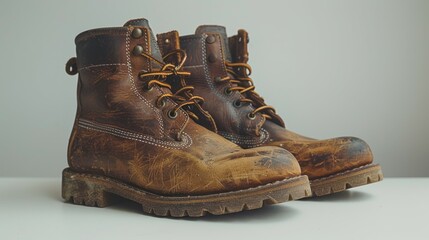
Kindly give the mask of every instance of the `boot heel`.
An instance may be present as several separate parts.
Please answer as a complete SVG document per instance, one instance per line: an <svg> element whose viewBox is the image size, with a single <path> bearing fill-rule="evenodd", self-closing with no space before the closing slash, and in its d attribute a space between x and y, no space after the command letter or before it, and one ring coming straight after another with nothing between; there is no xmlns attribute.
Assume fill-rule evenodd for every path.
<svg viewBox="0 0 429 240"><path fill-rule="evenodd" d="M117 202L118 198L116 195L106 192L104 188L95 182L81 174L77 174L69 169L64 169L62 179L62 196L66 201L71 202L75 204L83 205L95 207L105 207Z"/></svg>

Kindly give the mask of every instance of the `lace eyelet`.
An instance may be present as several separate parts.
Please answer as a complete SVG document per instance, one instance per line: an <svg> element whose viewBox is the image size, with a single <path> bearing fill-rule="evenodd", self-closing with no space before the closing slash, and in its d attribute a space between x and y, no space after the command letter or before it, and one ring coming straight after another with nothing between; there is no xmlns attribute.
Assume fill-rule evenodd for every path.
<svg viewBox="0 0 429 240"><path fill-rule="evenodd" d="M216 77L215 76L214 81L218 83L222 81L222 78L220 77Z"/></svg>
<svg viewBox="0 0 429 240"><path fill-rule="evenodd" d="M162 101L159 102L161 103L157 103L157 107L160 108L164 107L166 105L166 101L164 98Z"/></svg>
<svg viewBox="0 0 429 240"><path fill-rule="evenodd" d="M149 92L153 90L153 86L147 86L143 88L145 89L144 90L147 92Z"/></svg>
<svg viewBox="0 0 429 240"><path fill-rule="evenodd" d="M169 115L167 116L171 119L173 119L177 118L178 114L177 111L170 110L167 115Z"/></svg>
<svg viewBox="0 0 429 240"><path fill-rule="evenodd" d="M234 106L238 108L242 106L242 102L238 99L234 101L233 104Z"/></svg>
<svg viewBox="0 0 429 240"><path fill-rule="evenodd" d="M256 115L252 112L250 112L247 116L250 120L254 120L256 117Z"/></svg>
<svg viewBox="0 0 429 240"><path fill-rule="evenodd" d="M228 96L232 95L233 91L232 92L228 86L226 89L225 87L224 93Z"/></svg>
<svg viewBox="0 0 429 240"><path fill-rule="evenodd" d="M138 56L142 54L144 50L142 46L138 45L137 45L133 48L132 53L137 56Z"/></svg>

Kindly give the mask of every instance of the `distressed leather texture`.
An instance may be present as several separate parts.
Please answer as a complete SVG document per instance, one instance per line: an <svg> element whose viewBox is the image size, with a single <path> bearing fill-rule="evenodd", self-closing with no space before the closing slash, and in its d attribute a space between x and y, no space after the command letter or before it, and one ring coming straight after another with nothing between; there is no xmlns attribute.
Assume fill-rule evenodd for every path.
<svg viewBox="0 0 429 240"><path fill-rule="evenodd" d="M171 99L161 108L154 103L161 94L171 93L168 88L156 86L151 90L145 89L145 79L139 79L139 73L159 70L160 66L144 57L132 53L137 44L143 47L144 52L162 61L161 55L147 21L143 19L130 20L124 27L105 28L86 31L78 35L75 40L77 51L78 85L77 93L78 105L76 116L68 147L68 162L71 169L78 172L96 174L110 177L139 188L159 194L179 196L211 194L250 188L301 175L299 165L293 155L281 148L268 146L249 149L244 149L194 122L189 116L188 110L180 109L175 119L170 119L167 112L178 105ZM141 37L135 38L132 33L137 28L142 31ZM205 127L215 130L208 119ZM207 111L199 114L209 117Z"/></svg>
<svg viewBox="0 0 429 240"><path fill-rule="evenodd" d="M187 80L187 84L195 87L194 93L205 98L203 108L211 114L216 123L217 129L220 135L244 148L250 149L261 146L279 146L291 152L297 159L301 167L302 173L306 175L312 180L328 176L371 163L374 159L369 147L363 140L353 137L342 137L324 140L318 140L302 136L286 129L283 120L272 109L256 113L255 119L250 119L247 115L257 108L266 105L263 98L251 91L244 94L235 91L229 94L224 90L235 86L227 81L218 81L219 78L232 77L227 71L225 62L240 63L247 63L249 56L248 48L249 36L245 30L239 30L237 34L228 38L224 27L211 25L199 26L194 35L184 36L179 37L180 48L187 52L188 58L183 69L192 73ZM253 103L235 107L234 102L245 97L252 99ZM248 78L245 68L233 68L236 74ZM168 44L162 44L161 51L165 54L168 50ZM247 82L243 82L241 86L246 87L252 86Z"/></svg>

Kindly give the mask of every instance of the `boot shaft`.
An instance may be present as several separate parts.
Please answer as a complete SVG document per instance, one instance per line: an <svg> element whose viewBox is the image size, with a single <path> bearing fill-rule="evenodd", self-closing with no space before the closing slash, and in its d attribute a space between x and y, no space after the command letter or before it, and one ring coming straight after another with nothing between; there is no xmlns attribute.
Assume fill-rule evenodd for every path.
<svg viewBox="0 0 429 240"><path fill-rule="evenodd" d="M125 27L95 29L83 32L76 37L77 67L79 73L78 104L77 120L79 125L82 121L96 122L102 124L109 124L122 129L137 132L151 136L157 139L168 139L173 140L184 128L189 118L188 114L180 108L173 120L169 113L178 104L168 99L161 109L156 103L157 98L163 94L171 94L168 88L161 87L155 84L148 88L147 83L150 79L142 79L140 74L150 72L157 71L162 67L158 62L152 61L141 54L150 55L162 62L161 56L156 43L146 20L127 22ZM137 26L129 26L133 23L141 24Z"/></svg>
<svg viewBox="0 0 429 240"><path fill-rule="evenodd" d="M252 81L230 81L227 79L234 79L238 77L247 78L247 69L242 67L233 67L237 63L246 63L248 59L247 44L248 35L243 31L239 31L238 35L227 38L225 28L220 26L199 26L194 35L186 36L181 36L179 40L180 46L187 54L188 58L183 69L190 72L191 76L187 80L187 84L195 87L194 93L207 99L203 106L214 118L219 134L241 146L248 147L252 147L260 145L269 141L267 132L262 127L268 117L281 126L284 126L282 120L273 112L269 110L254 113L256 109L266 105L261 97L255 93L249 91L245 94L240 93L242 89L252 87ZM173 41L167 42L163 42L159 43L162 51L171 47ZM162 37L162 33L158 38Z"/></svg>

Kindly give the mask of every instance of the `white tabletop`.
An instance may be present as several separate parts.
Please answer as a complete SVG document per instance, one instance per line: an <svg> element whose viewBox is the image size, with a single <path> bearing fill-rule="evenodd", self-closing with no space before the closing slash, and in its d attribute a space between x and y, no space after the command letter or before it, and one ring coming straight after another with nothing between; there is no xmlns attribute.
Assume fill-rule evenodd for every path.
<svg viewBox="0 0 429 240"><path fill-rule="evenodd" d="M108 208L94 208L64 203L60 196L61 179L23 178L0 178L0 240L17 239L139 239L197 239L201 240L214 239L267 239L272 237L276 239L382 239L429 239L429 178L388 178L381 182L324 197L291 202L270 206L257 210L222 216L209 216L195 219L191 218L175 219L154 217L143 214L139 205L127 201Z"/></svg>

